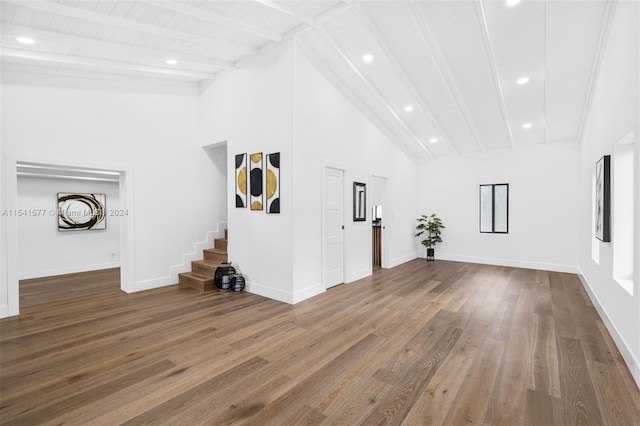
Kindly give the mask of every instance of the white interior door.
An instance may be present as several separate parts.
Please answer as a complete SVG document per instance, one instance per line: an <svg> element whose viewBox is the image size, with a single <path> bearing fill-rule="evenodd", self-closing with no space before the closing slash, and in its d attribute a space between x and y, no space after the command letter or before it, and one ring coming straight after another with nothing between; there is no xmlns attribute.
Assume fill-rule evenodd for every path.
<svg viewBox="0 0 640 426"><path fill-rule="evenodd" d="M323 250L324 256L324 260L323 264L324 270L324 282L327 288L340 284L344 282L344 171L329 167L325 167L324 172L324 197L323 213L324 223L323 236L324 246Z"/></svg>

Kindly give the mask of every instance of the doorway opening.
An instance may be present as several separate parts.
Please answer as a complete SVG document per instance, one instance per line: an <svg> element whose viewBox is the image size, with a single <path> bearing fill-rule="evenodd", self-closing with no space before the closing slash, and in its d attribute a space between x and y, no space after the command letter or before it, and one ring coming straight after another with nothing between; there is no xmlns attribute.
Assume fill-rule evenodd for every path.
<svg viewBox="0 0 640 426"><path fill-rule="evenodd" d="M372 220L371 224L372 228L372 268L373 272L382 269L388 268L387 255L386 251L387 243L387 227L390 222L388 212L385 206L386 201L388 198L387 192L388 180L388 176L378 173L370 173L371 191L371 214Z"/></svg>
<svg viewBox="0 0 640 426"><path fill-rule="evenodd" d="M119 229L116 236L120 260L116 273L119 277L119 288L126 292L135 291L135 275L134 270L135 260L133 231L134 227L133 196L132 176L133 172L131 167L80 161L64 161L26 155L7 154L4 178L6 183L6 206L8 211L20 211L18 176L28 168L32 174L38 168L43 178L50 174L57 179L70 179L81 180L82 174L98 179L106 179L117 185L117 192L119 201L118 210L129 213L119 218ZM6 274L3 278L6 290L6 305L0 307L2 317L20 315L20 278L28 279L21 270L19 219L18 215L10 215L6 220L6 238L3 242L6 253L7 265ZM55 192L52 197L51 206L42 207L45 216L53 221L55 230L57 215L57 202ZM83 250L80 245L77 250Z"/></svg>

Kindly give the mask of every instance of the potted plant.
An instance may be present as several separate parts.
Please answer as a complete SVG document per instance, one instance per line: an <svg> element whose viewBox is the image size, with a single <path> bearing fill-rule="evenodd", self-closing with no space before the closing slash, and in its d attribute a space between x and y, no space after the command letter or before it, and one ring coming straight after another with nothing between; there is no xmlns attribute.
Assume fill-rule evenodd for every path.
<svg viewBox="0 0 640 426"><path fill-rule="evenodd" d="M418 225L415 227L418 232L414 235L417 237L421 236L426 233L426 238L421 241L421 244L427 248L427 261L434 260L434 254L435 250L434 247L437 243L442 242L441 234L441 230L445 228L440 218L435 213L430 215L423 215L417 219Z"/></svg>

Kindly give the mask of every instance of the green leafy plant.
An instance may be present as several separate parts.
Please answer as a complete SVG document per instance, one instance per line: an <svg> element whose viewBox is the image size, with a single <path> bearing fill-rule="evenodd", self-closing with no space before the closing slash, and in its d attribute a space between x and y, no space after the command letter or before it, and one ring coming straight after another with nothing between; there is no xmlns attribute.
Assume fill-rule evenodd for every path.
<svg viewBox="0 0 640 426"><path fill-rule="evenodd" d="M421 244L428 248L433 248L438 243L442 242L441 234L441 230L445 228L440 218L435 214L423 215L417 219L418 224L415 231L419 231L414 236L419 237L426 233L426 238L421 241Z"/></svg>

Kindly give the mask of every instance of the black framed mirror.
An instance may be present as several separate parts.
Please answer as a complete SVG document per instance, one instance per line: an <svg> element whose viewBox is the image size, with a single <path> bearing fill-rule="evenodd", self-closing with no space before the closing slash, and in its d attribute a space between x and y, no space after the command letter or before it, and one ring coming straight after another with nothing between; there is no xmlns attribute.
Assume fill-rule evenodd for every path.
<svg viewBox="0 0 640 426"><path fill-rule="evenodd" d="M354 182L353 185L353 221L366 221L366 183Z"/></svg>

